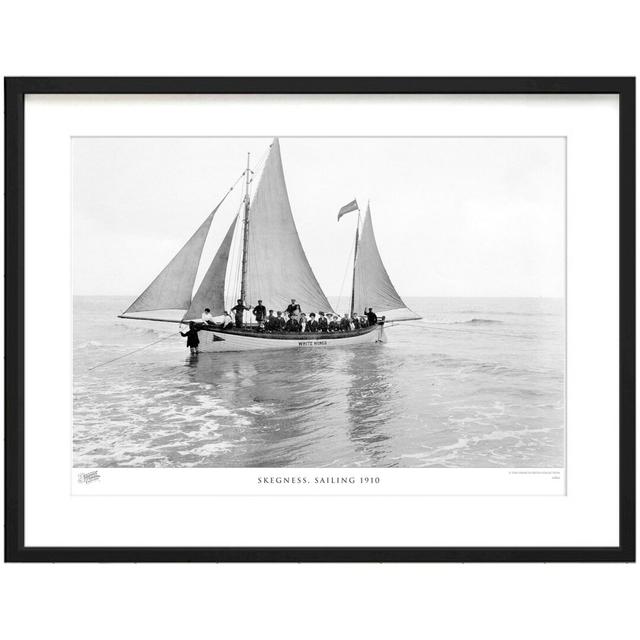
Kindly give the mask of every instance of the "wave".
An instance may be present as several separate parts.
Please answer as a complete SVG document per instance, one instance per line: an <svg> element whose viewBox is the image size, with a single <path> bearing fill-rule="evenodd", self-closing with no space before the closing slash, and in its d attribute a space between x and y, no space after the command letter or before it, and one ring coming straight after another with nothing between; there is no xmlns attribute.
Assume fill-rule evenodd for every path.
<svg viewBox="0 0 640 640"><path fill-rule="evenodd" d="M490 319L484 318L474 318L467 320L438 321L428 322L428 324L440 324L451 325L468 324L479 325L498 324L502 324L505 322L501 320Z"/></svg>
<svg viewBox="0 0 640 640"><path fill-rule="evenodd" d="M501 324L504 322L501 320L497 320L481 318L474 318L470 320L453 322L452 324Z"/></svg>
<svg viewBox="0 0 640 640"><path fill-rule="evenodd" d="M95 340L91 340L86 342L85 342L75 346L74 349L78 350L82 350L96 348L104 347L105 346L102 342Z"/></svg>
<svg viewBox="0 0 640 640"><path fill-rule="evenodd" d="M131 323L123 322L118 322L114 324L120 328L124 328L129 331L139 334L154 335L161 336L168 332L152 327L135 325Z"/></svg>
<svg viewBox="0 0 640 640"><path fill-rule="evenodd" d="M105 350L111 350L116 353L124 351L133 351L140 347L145 346L144 343L140 344L112 343L105 343L98 340L91 340L80 343L73 346L74 351Z"/></svg>
<svg viewBox="0 0 640 640"><path fill-rule="evenodd" d="M558 313L541 311L537 312L513 311L494 311L475 309L465 309L456 312L462 314L484 314L488 315L523 316L529 317L546 316L551 316L555 317L562 316L562 312Z"/></svg>
<svg viewBox="0 0 640 640"><path fill-rule="evenodd" d="M506 320L495 320L491 318L472 318L469 320L426 320L424 323L424 328L426 328L431 324L471 324L475 325L482 324L504 324ZM414 326L419 326L417 325L411 325Z"/></svg>

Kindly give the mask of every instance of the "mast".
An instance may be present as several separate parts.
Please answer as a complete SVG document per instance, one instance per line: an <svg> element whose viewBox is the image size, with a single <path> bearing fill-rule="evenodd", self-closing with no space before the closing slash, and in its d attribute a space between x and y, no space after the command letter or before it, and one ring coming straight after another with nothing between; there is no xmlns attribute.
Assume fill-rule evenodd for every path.
<svg viewBox="0 0 640 640"><path fill-rule="evenodd" d="M241 271L241 281L240 298L245 305L246 287L247 258L248 252L249 219L250 201L249 193L250 175L250 152L247 155L247 166L245 174L246 178L245 183L245 202L243 222L243 229L244 233L243 238L243 245Z"/></svg>
<svg viewBox="0 0 640 640"><path fill-rule="evenodd" d="M245 307L261 299L268 309L284 309L291 298L295 298L303 310L314 310L333 311L312 270L300 239L293 216L286 185L279 141L275 136L268 151L261 171L252 169L249 191L251 199L249 210L249 243L245 242L246 268L244 283ZM257 173L260 177L254 189L251 185ZM240 260L238 260L238 281L240 274Z"/></svg>
<svg viewBox="0 0 640 640"><path fill-rule="evenodd" d="M353 267L352 286L352 291L350 309L350 317L352 317L354 312L355 300L355 293L356 271L356 266L358 247L359 238L360 216L360 210L358 207L358 220L356 230L355 240L354 257Z"/></svg>

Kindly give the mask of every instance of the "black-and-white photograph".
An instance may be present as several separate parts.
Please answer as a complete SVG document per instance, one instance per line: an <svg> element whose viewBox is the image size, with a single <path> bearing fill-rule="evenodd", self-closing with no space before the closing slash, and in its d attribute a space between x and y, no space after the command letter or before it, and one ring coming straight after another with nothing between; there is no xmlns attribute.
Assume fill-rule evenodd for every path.
<svg viewBox="0 0 640 640"><path fill-rule="evenodd" d="M72 141L73 335L73 466L83 468L126 467L565 468L565 274L566 150L564 137L266 137L262 138L76 137Z"/></svg>

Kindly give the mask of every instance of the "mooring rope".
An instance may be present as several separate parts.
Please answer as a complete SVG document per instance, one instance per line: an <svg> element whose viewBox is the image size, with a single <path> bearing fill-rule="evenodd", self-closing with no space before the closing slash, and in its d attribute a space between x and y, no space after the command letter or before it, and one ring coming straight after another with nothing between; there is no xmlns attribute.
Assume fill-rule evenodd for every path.
<svg viewBox="0 0 640 640"><path fill-rule="evenodd" d="M117 357L89 368L88 371L91 371L99 367L104 366L111 363L134 354L145 349L161 342L171 337L175 337L175 332L167 335L162 338L128 353Z"/></svg>

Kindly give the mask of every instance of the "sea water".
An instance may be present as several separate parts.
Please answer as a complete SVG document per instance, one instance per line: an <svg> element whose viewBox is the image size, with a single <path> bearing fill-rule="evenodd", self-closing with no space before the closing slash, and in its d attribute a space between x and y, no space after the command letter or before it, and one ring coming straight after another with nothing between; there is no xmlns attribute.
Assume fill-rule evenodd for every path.
<svg viewBox="0 0 640 640"><path fill-rule="evenodd" d="M74 467L564 467L565 417L565 329L563 300L542 298L406 298L407 304L424 318L386 328L388 343L352 347L190 355L176 325L125 320L115 317L132 302L128 297L75 297L74 302L74 412L73 419Z"/></svg>

